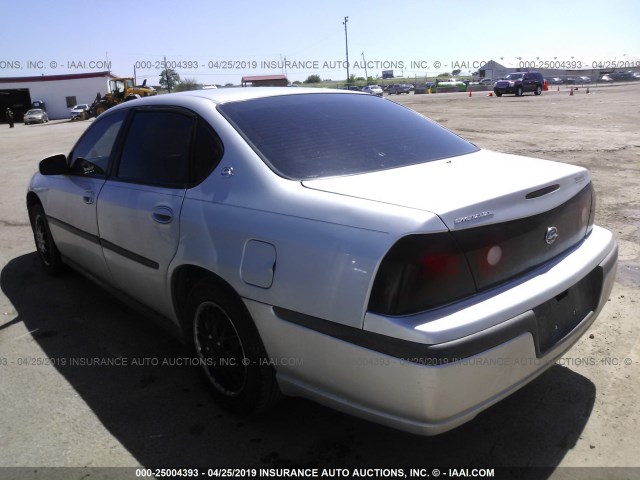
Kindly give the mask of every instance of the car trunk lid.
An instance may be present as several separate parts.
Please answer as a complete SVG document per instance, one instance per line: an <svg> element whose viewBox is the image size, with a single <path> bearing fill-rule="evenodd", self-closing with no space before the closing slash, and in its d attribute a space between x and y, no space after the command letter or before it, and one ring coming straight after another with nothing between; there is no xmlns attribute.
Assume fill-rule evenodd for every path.
<svg viewBox="0 0 640 480"><path fill-rule="evenodd" d="M555 162L486 151L474 153L450 159L373 173L321 180L303 181L305 187L428 211L439 216L447 227L459 251L464 252L478 291L491 287L547 262L572 247L583 239L592 220L592 193L589 173L583 168Z"/></svg>
<svg viewBox="0 0 640 480"><path fill-rule="evenodd" d="M301 181L305 187L323 191L428 211L438 215L451 231L489 224L505 222L541 213L552 209L565 202L579 192L590 180L589 173L583 168L561 163L482 150L467 155L399 168L357 175Z"/></svg>

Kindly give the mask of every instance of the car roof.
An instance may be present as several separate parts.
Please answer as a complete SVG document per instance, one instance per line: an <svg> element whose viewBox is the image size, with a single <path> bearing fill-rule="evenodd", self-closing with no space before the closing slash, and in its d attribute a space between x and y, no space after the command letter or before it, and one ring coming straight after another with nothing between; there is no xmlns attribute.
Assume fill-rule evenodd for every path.
<svg viewBox="0 0 640 480"><path fill-rule="evenodd" d="M217 104L268 97L287 95L316 94L361 94L357 92L346 90L310 88L301 87L294 89L286 87L238 87L236 88L226 88L190 91L175 93L168 95L158 95L141 99L147 104L154 103L166 103L172 99L178 100L179 98L192 97L199 97L208 99Z"/></svg>
<svg viewBox="0 0 640 480"><path fill-rule="evenodd" d="M144 97L119 104L107 110L103 115L109 115L119 110L147 106L170 107L172 106L192 108L198 103L209 101L214 105L219 105L232 102L280 96L297 95L317 95L330 94L371 96L370 94L357 90L343 90L318 88L263 87L239 87L237 88L226 88L190 91Z"/></svg>

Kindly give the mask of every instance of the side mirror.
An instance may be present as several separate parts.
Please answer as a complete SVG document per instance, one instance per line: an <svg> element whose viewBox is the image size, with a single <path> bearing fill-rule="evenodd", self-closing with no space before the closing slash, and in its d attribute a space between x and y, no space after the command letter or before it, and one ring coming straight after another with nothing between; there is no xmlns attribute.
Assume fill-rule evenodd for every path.
<svg viewBox="0 0 640 480"><path fill-rule="evenodd" d="M39 164L39 170L40 174L45 175L62 175L66 174L70 172L69 166L67 164L67 160L66 155L62 154L58 154L46 158L42 160Z"/></svg>

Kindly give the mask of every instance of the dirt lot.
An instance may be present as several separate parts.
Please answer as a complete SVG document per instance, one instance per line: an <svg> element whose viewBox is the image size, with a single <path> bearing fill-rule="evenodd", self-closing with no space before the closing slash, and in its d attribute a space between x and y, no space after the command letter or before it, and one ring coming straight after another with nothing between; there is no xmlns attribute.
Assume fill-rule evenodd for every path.
<svg viewBox="0 0 640 480"><path fill-rule="evenodd" d="M392 96L393 100L416 109L482 147L499 151L556 159L590 168L598 194L597 223L615 232L620 246L618 279L607 306L596 323L562 361L532 383L455 431L433 438L416 437L346 416L303 400L290 399L265 416L247 420L235 418L215 407L194 368L146 365L131 367L71 366L64 360L91 357L180 358L188 354L169 336L94 285L72 272L58 279L47 278L38 266L24 204L25 190L39 160L50 153L67 152L89 122L52 122L43 126L0 125L0 163L3 169L0 211L0 467L192 466L353 468L398 466L431 468L542 467L526 471L526 478L639 478L640 470L608 467L640 467L635 435L640 427L640 297L640 84L579 91L571 97L568 90L545 92L541 97L486 97L486 93ZM23 470L0 469L0 476L50 478L55 471L31 468ZM67 478L79 476L83 469L59 473ZM587 470L561 467L607 467ZM92 471L95 479L107 473Z"/></svg>

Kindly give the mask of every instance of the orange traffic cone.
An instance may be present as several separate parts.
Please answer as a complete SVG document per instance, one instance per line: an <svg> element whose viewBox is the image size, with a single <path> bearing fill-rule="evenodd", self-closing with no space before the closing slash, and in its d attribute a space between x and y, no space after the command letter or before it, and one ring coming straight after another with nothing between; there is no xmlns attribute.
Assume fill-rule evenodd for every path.
<svg viewBox="0 0 640 480"><path fill-rule="evenodd" d="M587 87L586 93L589 94L590 92L589 91L589 87Z"/></svg>
<svg viewBox="0 0 640 480"><path fill-rule="evenodd" d="M489 97L493 97L493 92L490 92L486 95Z"/></svg>
<svg viewBox="0 0 640 480"><path fill-rule="evenodd" d="M468 97L472 97L472 92L471 89L468 93Z"/></svg>
<svg viewBox="0 0 640 480"><path fill-rule="evenodd" d="M557 87L557 91L559 94L560 90L560 87Z"/></svg>
<svg viewBox="0 0 640 480"><path fill-rule="evenodd" d="M570 96L573 96L574 94L573 89L574 91L573 86L570 90Z"/></svg>

